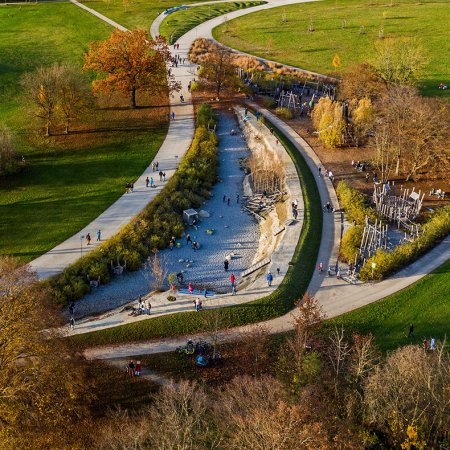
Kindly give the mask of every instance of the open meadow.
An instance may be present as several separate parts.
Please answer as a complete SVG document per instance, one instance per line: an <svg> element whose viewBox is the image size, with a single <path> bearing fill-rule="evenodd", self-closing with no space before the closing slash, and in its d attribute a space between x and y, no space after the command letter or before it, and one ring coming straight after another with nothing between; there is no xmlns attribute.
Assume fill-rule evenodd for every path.
<svg viewBox="0 0 450 450"><path fill-rule="evenodd" d="M88 13L69 3L43 3L0 7L0 53L2 57L0 67L0 123L6 125L15 136L15 146L19 154L24 156L27 166L24 172L0 180L0 254L16 255L24 261L31 260L78 231L103 211L124 192L125 183L135 180L150 162L164 139L167 127L165 117L168 110L166 100L138 97L141 105L148 106L131 111L127 107L129 101L118 98L100 99L99 105L91 115L79 123L74 123L74 131L66 137L58 128L50 139L42 137L29 110L29 105L21 93L20 76L41 66L47 67L56 62L73 64L82 68L84 54L90 42L107 38L113 29Z"/></svg>
<svg viewBox="0 0 450 450"><path fill-rule="evenodd" d="M450 85L450 77L450 3L445 1L431 1L413 2L405 0L394 1L376 0L369 2L362 0L326 0L318 2L304 3L266 10L241 17L219 26L213 31L214 37L228 46L262 57L323 74L334 74L339 76L339 72L351 65L371 60L375 54L375 43L383 39L413 38L423 50L423 57L427 62L420 79L420 86L423 94L428 95L450 97L450 90L439 90L438 86L441 82ZM341 64L336 70L332 64L335 55L339 56Z"/></svg>

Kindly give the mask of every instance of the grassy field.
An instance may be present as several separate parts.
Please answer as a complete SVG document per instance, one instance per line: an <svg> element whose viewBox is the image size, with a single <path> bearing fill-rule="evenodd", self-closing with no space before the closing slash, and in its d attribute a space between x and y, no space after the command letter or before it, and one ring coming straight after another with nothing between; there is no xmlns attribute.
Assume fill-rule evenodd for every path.
<svg viewBox="0 0 450 450"><path fill-rule="evenodd" d="M388 2L384 0L325 0L318 2L301 4L271 9L242 17L217 27L213 33L215 38L232 47L263 57L324 74L333 73L332 61L335 54L339 54L342 65L340 70L355 63L370 60L374 54L374 44L379 38L381 28L386 38L414 37L424 50L424 55L428 61L420 81L423 94L450 97L450 90L442 91L437 88L440 82L450 83L450 3L446 1L425 0L421 2L402 0ZM311 20L315 31L307 32ZM360 34L360 26L365 27L365 34ZM342 21L346 19L346 29L342 28Z"/></svg>
<svg viewBox="0 0 450 450"><path fill-rule="evenodd" d="M82 65L84 53L89 42L107 37L113 29L91 15L68 3L45 3L40 4L0 7L0 117L0 123L6 124L15 133L17 150L26 157L28 167L25 172L17 176L0 181L0 254L14 254L28 261L49 249L77 231L109 206L124 191L124 184L139 175L150 161L162 142L166 132L165 117L166 108L144 108L131 112L126 108L116 108L117 98L102 102L104 109L96 111L85 126L78 124L75 134L67 136L58 135L46 140L36 137L24 100L21 96L19 81L22 74L39 66L47 66L55 62L67 62Z"/></svg>
<svg viewBox="0 0 450 450"><path fill-rule="evenodd" d="M166 9L183 4L188 5L195 3L199 3L203 0L188 0L184 1L168 0L106 0L88 0L81 3L103 14L109 18L130 29L140 28L149 31L151 25L155 18Z"/></svg>
<svg viewBox="0 0 450 450"><path fill-rule="evenodd" d="M365 334L372 333L376 338L376 342L381 349L386 351L411 342L420 343L425 337L429 340L431 336L441 340L450 337L450 260L449 260L433 272L411 286L382 300L331 320L330 325L343 324L346 330ZM414 324L414 339L408 339L408 331L410 322Z"/></svg>
<svg viewBox="0 0 450 450"><path fill-rule="evenodd" d="M200 6L178 11L167 16L162 23L160 27L161 34L167 38L170 43L175 42L180 37L190 30L200 24L218 16L240 9L250 8L251 7L266 3L262 1L237 1L235 2L223 3Z"/></svg>

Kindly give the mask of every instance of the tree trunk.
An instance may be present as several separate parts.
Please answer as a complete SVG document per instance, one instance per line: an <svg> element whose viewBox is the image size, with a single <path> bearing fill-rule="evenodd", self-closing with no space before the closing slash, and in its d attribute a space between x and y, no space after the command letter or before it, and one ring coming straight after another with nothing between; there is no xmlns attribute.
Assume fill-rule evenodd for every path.
<svg viewBox="0 0 450 450"><path fill-rule="evenodd" d="M136 89L137 88L133 87L131 93L131 103L130 107L134 109L137 107L136 100Z"/></svg>
<svg viewBox="0 0 450 450"><path fill-rule="evenodd" d="M66 120L65 129L65 133L66 135L69 134L70 119L68 117Z"/></svg>
<svg viewBox="0 0 450 450"><path fill-rule="evenodd" d="M45 136L48 137L50 136L50 119L48 118L46 122L46 129Z"/></svg>

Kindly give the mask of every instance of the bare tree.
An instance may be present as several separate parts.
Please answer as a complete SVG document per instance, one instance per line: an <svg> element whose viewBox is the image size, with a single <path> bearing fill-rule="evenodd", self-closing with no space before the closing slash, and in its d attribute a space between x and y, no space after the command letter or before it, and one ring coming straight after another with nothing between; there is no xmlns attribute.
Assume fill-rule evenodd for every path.
<svg viewBox="0 0 450 450"><path fill-rule="evenodd" d="M205 314L201 316L201 320L203 323L206 335L211 344L212 348L212 360L216 359L220 345L224 340L228 332L227 329L229 326L229 321L223 309L219 308L209 309Z"/></svg>
<svg viewBox="0 0 450 450"><path fill-rule="evenodd" d="M448 120L450 116L447 104L435 99L426 99L418 95L415 89L403 86L390 88L388 97L379 104L379 115L376 133L380 149L383 153L382 158L386 168L390 166L393 152L396 160L395 169L395 175L405 174L407 180L416 178L420 170L429 169L436 167L445 171L449 166L449 152L446 144L449 136Z"/></svg>
<svg viewBox="0 0 450 450"><path fill-rule="evenodd" d="M62 66L63 74L63 79L59 86L59 95L58 102L59 110L65 122L65 133L68 134L71 122L78 118L92 107L93 101L91 88L87 80L76 67L67 65Z"/></svg>
<svg viewBox="0 0 450 450"><path fill-rule="evenodd" d="M269 362L269 355L270 333L269 328L261 323L256 325L252 325L240 334L240 339L239 344L242 349L243 354L247 355L248 360L251 365L254 375L260 375L266 370Z"/></svg>
<svg viewBox="0 0 450 450"><path fill-rule="evenodd" d="M50 130L57 112L60 86L62 79L62 66L56 64L47 68L41 67L30 73L27 73L22 76L21 83L26 96L35 107L33 112L35 116L42 120L45 130L45 136L50 136Z"/></svg>
<svg viewBox="0 0 450 450"><path fill-rule="evenodd" d="M146 266L148 270L147 277L153 290L163 290L165 282L167 278L169 272L169 268L168 259L166 255L160 255L157 249L153 249L153 255L147 259Z"/></svg>
<svg viewBox="0 0 450 450"><path fill-rule="evenodd" d="M327 351L328 357L330 361L334 379L335 394L337 398L339 380L346 368L346 365L348 361L348 357L351 351L351 348L349 344L345 339L343 325L339 329L336 325L329 337L329 345Z"/></svg>

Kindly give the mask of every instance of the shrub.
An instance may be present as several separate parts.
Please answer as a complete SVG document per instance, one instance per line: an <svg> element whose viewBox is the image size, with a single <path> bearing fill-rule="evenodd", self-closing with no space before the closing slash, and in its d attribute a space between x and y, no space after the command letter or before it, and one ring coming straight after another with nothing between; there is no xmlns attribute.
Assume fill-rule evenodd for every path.
<svg viewBox="0 0 450 450"><path fill-rule="evenodd" d="M272 97L263 97L262 103L263 103L264 108L271 109L275 108L276 104L276 102L274 98Z"/></svg>
<svg viewBox="0 0 450 450"><path fill-rule="evenodd" d="M341 242L340 253L340 258L345 261L349 262L354 262L356 256L359 252L359 248L361 243L363 227L358 225L349 228L344 235Z"/></svg>
<svg viewBox="0 0 450 450"><path fill-rule="evenodd" d="M348 185L345 181L340 181L337 186L336 191L341 206L344 210L349 221L352 222L356 221L357 225L364 225L366 216L369 216L373 222L378 216L376 211L368 205L368 200L362 193Z"/></svg>
<svg viewBox="0 0 450 450"><path fill-rule="evenodd" d="M196 119L197 128L190 148L180 163L179 168L159 194L128 224L121 229L118 234L102 244L83 258L68 266L62 274L58 274L48 281L55 295L57 302L61 304L79 299L89 291L88 278L101 278L102 283L109 283L109 272L111 261L116 264L118 257L123 265L125 261L127 270L135 271L140 269L143 259L155 249L161 249L167 246L172 236L180 236L183 231L182 210L194 207L199 207L209 195L209 190L215 183L217 176L217 136L205 128L208 124L212 127L217 121L210 105L200 105Z"/></svg>
<svg viewBox="0 0 450 450"><path fill-rule="evenodd" d="M287 108L279 107L277 109L276 107L275 113L282 118L286 120L289 120L293 118L293 115L291 110Z"/></svg>
<svg viewBox="0 0 450 450"><path fill-rule="evenodd" d="M439 242L450 233L450 205L447 205L434 213L423 227L421 235L413 241L396 247L393 251L389 252L379 249L376 254L369 258L361 269L360 273L360 277L362 281L375 280L380 280L413 262ZM376 263L376 267L372 270L372 263Z"/></svg>

